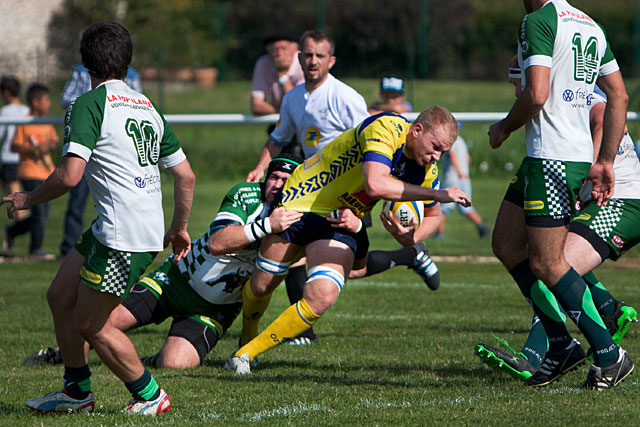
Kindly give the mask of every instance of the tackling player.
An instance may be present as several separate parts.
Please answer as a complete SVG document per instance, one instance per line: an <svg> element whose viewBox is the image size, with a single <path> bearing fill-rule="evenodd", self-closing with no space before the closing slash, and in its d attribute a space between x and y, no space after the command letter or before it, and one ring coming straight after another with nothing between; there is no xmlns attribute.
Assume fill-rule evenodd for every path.
<svg viewBox="0 0 640 427"><path fill-rule="evenodd" d="M298 58L303 70L305 82L291 89L283 98L278 125L267 140L259 156L258 164L247 176L247 181L252 182L260 179L269 160L280 153L283 148L293 140L300 141L305 159L315 156L324 147L344 132L355 127L369 116L364 98L356 91L329 73L335 62L335 42L329 34L318 30L305 32L301 38ZM366 268L353 273L352 279L374 275L396 266L406 266L414 270L432 291L439 287L440 278L437 266L430 257L423 242L419 241L414 246L404 247L394 251L370 251ZM290 268L285 280L287 292L291 305L302 298L304 285L307 279L307 273L304 258ZM288 344L295 345L305 345L317 342L317 334L310 328ZM372 224L369 218L365 218L368 227Z"/></svg>
<svg viewBox="0 0 640 427"><path fill-rule="evenodd" d="M301 217L299 213L280 207L270 212L270 206L291 173L303 160L290 154L283 154L269 162L265 183L243 183L235 185L225 196L209 230L198 239L192 242L191 251L176 264L173 254L158 268L138 281L131 291L131 295L115 308L108 321L121 331L125 332L154 323L159 324L169 317L173 318L167 338L160 352L153 356L142 358L143 364L165 368L185 368L198 366L222 337L239 313L242 306L242 288L251 275L256 261L260 240L254 240L253 229L269 229L271 234L281 232ZM60 349L48 347L25 359L26 364L47 363L57 363L61 360Z"/></svg>
<svg viewBox="0 0 640 427"><path fill-rule="evenodd" d="M469 204L469 197L457 188L442 190L429 188L437 175L437 159L454 143L458 130L457 123L449 111L440 106L432 106L422 112L413 124L397 114L385 113L369 117L354 129L345 132L317 154L310 158L292 174L283 191L282 202L285 207L304 213L303 218L283 233L269 235L262 243L256 269L246 290L261 301L267 300L286 274L290 264L305 249L309 269L309 277L305 286L303 298L291 306L263 331L233 354L226 363L227 368L241 374L250 373L250 360L283 342L287 342L311 326L335 303L352 267L362 268L353 261L364 262L368 241L365 228L354 234L334 227L324 216L338 209L349 209L361 217L369 213L379 199L399 201L410 200L428 200ZM414 241L426 236L417 235L425 229L402 227L395 218L384 216L387 229L395 228L396 232ZM266 304L243 305L243 311L261 316L266 308Z"/></svg>

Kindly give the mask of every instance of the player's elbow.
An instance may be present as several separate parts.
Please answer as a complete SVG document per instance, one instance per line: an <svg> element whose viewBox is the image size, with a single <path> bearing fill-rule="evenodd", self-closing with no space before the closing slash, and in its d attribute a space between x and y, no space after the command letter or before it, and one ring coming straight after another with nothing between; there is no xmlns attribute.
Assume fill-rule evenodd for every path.
<svg viewBox="0 0 640 427"><path fill-rule="evenodd" d="M181 188L193 189L195 186L195 182L196 180L195 175L189 164L188 160L185 160L176 166L169 168L169 170L172 174L177 184Z"/></svg>
<svg viewBox="0 0 640 427"><path fill-rule="evenodd" d="M548 93L540 92L532 92L530 97L532 106L535 108L542 109L548 98Z"/></svg>
<svg viewBox="0 0 640 427"><path fill-rule="evenodd" d="M71 171L64 168L58 168L53 172L56 173L59 180L68 190L74 187L79 184L83 176L83 174L76 171L71 170Z"/></svg>
<svg viewBox="0 0 640 427"><path fill-rule="evenodd" d="M208 245L209 251L212 255L217 256L223 255L229 252L226 247L222 244L221 239L215 237L219 237L214 234L209 240Z"/></svg>
<svg viewBox="0 0 640 427"><path fill-rule="evenodd" d="M365 186L367 194L371 199L377 200L385 198L386 192L385 186L375 180L371 180L373 181L366 182L366 186Z"/></svg>
<svg viewBox="0 0 640 427"><path fill-rule="evenodd" d="M618 92L617 90L615 97L620 106L620 107L624 107L625 111L627 109L629 102L629 97L625 89L621 88Z"/></svg>

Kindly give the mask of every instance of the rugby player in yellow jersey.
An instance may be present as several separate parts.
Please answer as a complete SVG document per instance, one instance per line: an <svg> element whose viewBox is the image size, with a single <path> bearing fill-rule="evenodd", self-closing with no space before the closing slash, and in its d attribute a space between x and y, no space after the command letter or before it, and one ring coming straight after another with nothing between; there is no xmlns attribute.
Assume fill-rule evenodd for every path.
<svg viewBox="0 0 640 427"><path fill-rule="evenodd" d="M335 303L352 267L360 268L365 264L368 242L365 227L354 233L336 226L325 217L335 211L343 212L346 207L361 218L371 211L378 200L432 200L436 202L455 202L465 206L470 206L470 198L458 188L439 189L430 187L437 177L437 163L442 153L450 149L458 134L457 122L448 110L439 106L431 106L421 113L413 124L401 116L390 113L382 113L365 119L359 126L344 133L294 171L283 190L282 203L287 209L303 212L303 217L284 232L264 236L255 269L243 301L244 317L260 318L266 308L272 292L285 276L289 266L304 249L306 253L309 272L302 299L288 308L261 333L256 336L231 355L225 366L239 374L250 373L250 361L260 354L295 337L310 327ZM387 225L400 226L394 217L385 217Z"/></svg>

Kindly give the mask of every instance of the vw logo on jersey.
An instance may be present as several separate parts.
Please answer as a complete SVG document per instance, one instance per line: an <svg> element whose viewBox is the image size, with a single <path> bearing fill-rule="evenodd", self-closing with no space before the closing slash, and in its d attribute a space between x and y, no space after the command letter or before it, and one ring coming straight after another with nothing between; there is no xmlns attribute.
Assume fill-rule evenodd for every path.
<svg viewBox="0 0 640 427"><path fill-rule="evenodd" d="M574 97L574 93L572 90L568 89L564 91L562 96L563 96L564 101L569 102L573 101Z"/></svg>
<svg viewBox="0 0 640 427"><path fill-rule="evenodd" d="M136 177L134 180L135 185L139 188L145 188L146 186L146 181L144 178L140 177Z"/></svg>
<svg viewBox="0 0 640 427"><path fill-rule="evenodd" d="M322 137L320 132L316 127L312 126L311 126L307 128L304 141L305 145L309 147L314 147L320 142L321 138Z"/></svg>
<svg viewBox="0 0 640 427"><path fill-rule="evenodd" d="M525 53L528 51L529 47L528 41L524 40L520 42L522 43L521 44L522 52Z"/></svg>

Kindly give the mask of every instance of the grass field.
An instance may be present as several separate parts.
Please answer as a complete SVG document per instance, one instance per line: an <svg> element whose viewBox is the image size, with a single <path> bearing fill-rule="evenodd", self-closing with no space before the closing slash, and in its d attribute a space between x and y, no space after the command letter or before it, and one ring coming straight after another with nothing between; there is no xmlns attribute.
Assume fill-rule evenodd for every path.
<svg viewBox="0 0 640 427"><path fill-rule="evenodd" d="M498 263L440 262L442 285L438 292L429 291L413 272L399 268L371 278L348 282L339 301L316 326L320 339L318 345L302 348L283 346L260 357L261 368L248 377L238 377L222 368L224 361L236 347L240 324L236 323L200 367L181 371L152 369L153 374L170 395L173 409L167 416L156 419L133 418L119 414L130 397L124 387L92 352L90 358L93 388L98 402L94 416L33 416L24 405L24 400L61 387L61 366L28 367L20 365L25 356L56 341L44 293L57 268L57 263L0 264L0 369L0 425L235 425L256 423L326 425L408 425L451 424L532 425L635 424L640 417L637 401L640 386L637 374L631 376L616 389L600 393L579 390L588 370L585 366L545 389L533 390L481 365L472 350L477 342L495 343L491 333L506 338L517 349L525 340L531 316L530 310L505 270ZM434 255L491 255L489 241L478 239L471 224L455 212L448 218L446 239L427 243ZM199 179L190 230L194 238L207 228L223 195L234 181ZM638 308L640 303L637 285L638 268L607 263L595 271L613 293ZM479 178L474 181L474 202L486 222L492 223L508 180L501 178ZM130 333L142 356L158 352L170 324L166 323ZM54 201L45 249L56 252L65 200ZM283 288L278 289L262 323L266 325L289 304ZM371 234L372 248L396 248L396 244L376 223ZM640 353L640 328L633 326L623 343L633 359ZM22 254L27 248L23 238L15 250ZM639 258L637 249L627 255L635 262Z"/></svg>

